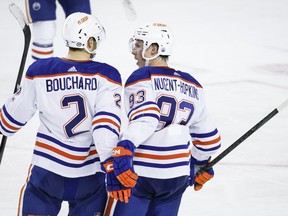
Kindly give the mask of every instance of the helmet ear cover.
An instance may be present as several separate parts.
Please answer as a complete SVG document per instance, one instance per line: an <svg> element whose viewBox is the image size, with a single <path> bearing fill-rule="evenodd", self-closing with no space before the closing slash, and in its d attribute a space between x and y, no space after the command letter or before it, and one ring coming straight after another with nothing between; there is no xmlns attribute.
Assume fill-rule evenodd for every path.
<svg viewBox="0 0 288 216"><path fill-rule="evenodd" d="M76 12L68 16L65 20L62 34L67 46L71 48L81 49L85 49L88 53L95 53L96 49L92 51L91 51L87 48L87 44L90 37L94 38L96 42L98 47L100 43L105 37L106 36L104 27L102 26L97 18L89 14L84 13L80 12Z"/></svg>

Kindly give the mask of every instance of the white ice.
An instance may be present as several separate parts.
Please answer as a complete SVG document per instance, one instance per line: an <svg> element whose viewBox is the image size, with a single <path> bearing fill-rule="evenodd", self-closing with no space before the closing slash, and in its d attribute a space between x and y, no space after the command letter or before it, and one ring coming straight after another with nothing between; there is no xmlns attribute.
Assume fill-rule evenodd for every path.
<svg viewBox="0 0 288 216"><path fill-rule="evenodd" d="M222 136L222 146L218 154L230 145L275 108L288 98L288 0L282 0L142 0L131 0L138 16L133 21L125 13L122 1L108 0L91 0L92 13L98 17L106 28L107 38L101 45L95 60L108 62L120 70L124 81L136 67L135 62L128 49L128 40L135 28L140 25L151 22L160 22L168 24L172 27L175 38L175 44L170 62L171 66L191 73L201 82L206 90L207 106ZM189 187L184 194L179 213L180 216L206 215L215 216L288 216L288 107L269 121L215 166L215 177L198 192ZM0 215L16 216L19 191L26 180L27 171L31 158L38 122L36 116L20 131L14 137L9 137L0 168ZM23 39L22 32L17 22L8 10L9 0L0 0L1 41L0 66L0 106L13 91L23 48ZM64 20L62 9L57 7L57 36L55 40L55 55L64 56L67 50L61 38L61 26ZM14 0L16 4L25 11L24 0ZM67 206L64 202L60 216L67 215ZM26 67L32 62L29 55Z"/></svg>

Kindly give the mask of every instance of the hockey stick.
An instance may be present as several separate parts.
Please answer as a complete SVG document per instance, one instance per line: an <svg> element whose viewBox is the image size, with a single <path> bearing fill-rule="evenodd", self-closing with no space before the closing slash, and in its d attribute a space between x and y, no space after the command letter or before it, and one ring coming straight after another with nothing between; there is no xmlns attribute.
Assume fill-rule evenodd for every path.
<svg viewBox="0 0 288 216"><path fill-rule="evenodd" d="M31 37L31 31L29 25L27 24L25 16L21 10L15 3L11 3L9 6L9 9L10 11L14 16L16 18L22 29L24 34L24 48L21 61L20 66L17 77L14 89L14 94L19 89L23 73L26 60L29 48ZM1 138L0 155L0 165L1 163L4 151L6 145L7 137L3 135L2 140Z"/></svg>
<svg viewBox="0 0 288 216"><path fill-rule="evenodd" d="M136 20L137 17L136 12L130 0L122 0L123 5L126 15L128 19L128 20L132 21Z"/></svg>
<svg viewBox="0 0 288 216"><path fill-rule="evenodd" d="M257 130L261 127L271 119L277 114L285 108L288 104L288 99L286 99L281 105L276 108L261 120L254 126L243 135L237 140L227 148L213 160L208 164L204 167L203 166L202 170L206 171L213 167L216 164L232 151L234 149L250 136Z"/></svg>

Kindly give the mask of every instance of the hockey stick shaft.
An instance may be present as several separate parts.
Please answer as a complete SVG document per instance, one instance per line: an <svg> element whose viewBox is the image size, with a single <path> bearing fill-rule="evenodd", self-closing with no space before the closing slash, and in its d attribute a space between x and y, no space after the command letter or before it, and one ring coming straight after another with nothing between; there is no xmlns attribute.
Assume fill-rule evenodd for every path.
<svg viewBox="0 0 288 216"><path fill-rule="evenodd" d="M287 99L278 107L276 108L272 111L266 116L261 120L254 126L250 129L243 135L227 148L213 160L202 169L208 171L211 168L221 160L227 155L244 141L261 127L271 119L288 105L288 99Z"/></svg>
<svg viewBox="0 0 288 216"><path fill-rule="evenodd" d="M132 3L131 0L122 0L123 6L125 11L126 17L127 15L128 20L133 21L135 21L137 17L137 15Z"/></svg>
<svg viewBox="0 0 288 216"><path fill-rule="evenodd" d="M26 19L23 13L19 8L18 6L13 3L12 2L9 6L9 8L11 12L17 20L21 27L23 31L24 35L24 47L23 51L20 65L16 81L14 89L14 93L17 92L20 86L26 61L30 43L31 37L31 31L29 26L26 22ZM0 153L0 165L2 160L7 140L7 136L3 135L1 140Z"/></svg>

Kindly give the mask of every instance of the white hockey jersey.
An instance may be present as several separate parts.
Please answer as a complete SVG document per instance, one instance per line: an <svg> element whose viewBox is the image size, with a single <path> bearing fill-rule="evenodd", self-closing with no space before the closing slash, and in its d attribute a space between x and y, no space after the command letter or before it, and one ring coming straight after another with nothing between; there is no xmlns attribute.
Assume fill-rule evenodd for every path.
<svg viewBox="0 0 288 216"><path fill-rule="evenodd" d="M196 159L200 161L209 159L220 147L221 139L217 129L209 117L205 104L204 93L202 86L196 79L189 74L166 67L143 67L133 72L126 82L125 87L125 94L124 101L129 121L127 129L124 133L122 139L128 139L132 141L137 148L135 152L134 163L135 172L140 176L163 179L189 175L190 169L189 163L191 155Z"/></svg>
<svg viewBox="0 0 288 216"><path fill-rule="evenodd" d="M28 69L21 88L1 107L0 128L1 132L7 136L11 136L27 123L32 117L38 109L39 111L40 125L38 131L32 160L32 164L36 165L65 177L78 177L90 175L100 171L100 162L112 156L112 148L116 146L119 137L121 122L121 106L120 108L122 90L121 77L117 69L107 64L91 61L72 61L55 57L34 62Z"/></svg>

